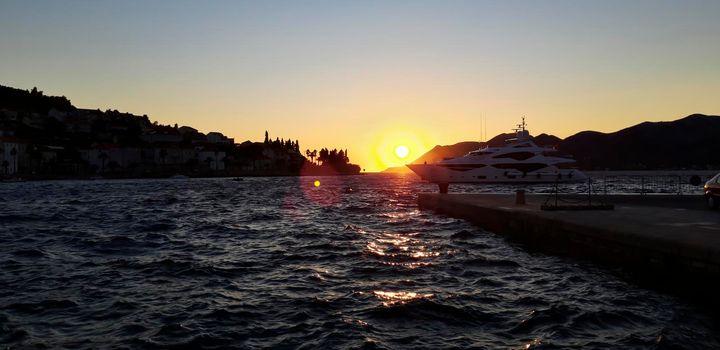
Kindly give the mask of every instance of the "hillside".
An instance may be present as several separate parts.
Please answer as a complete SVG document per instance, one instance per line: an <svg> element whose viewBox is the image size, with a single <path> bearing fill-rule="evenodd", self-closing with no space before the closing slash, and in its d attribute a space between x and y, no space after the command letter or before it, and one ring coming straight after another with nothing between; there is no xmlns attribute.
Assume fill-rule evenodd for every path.
<svg viewBox="0 0 720 350"><path fill-rule="evenodd" d="M461 142L453 145L443 146L438 145L411 163L432 163L451 157L456 157L477 149L484 145L484 143L469 141L465 142Z"/></svg>
<svg viewBox="0 0 720 350"><path fill-rule="evenodd" d="M560 142L559 149L574 156L582 169L615 169L619 170L650 169L679 169L686 168L707 169L720 167L720 144L718 136L720 132L720 117L694 114L684 118L669 122L646 122L611 133L601 133L587 130L571 136Z"/></svg>
<svg viewBox="0 0 720 350"><path fill-rule="evenodd" d="M76 109L65 96L45 96L42 91L38 91L35 87L31 90L24 90L0 85L0 107L9 110L21 112L33 112L46 113L53 108L59 111L72 111Z"/></svg>
<svg viewBox="0 0 720 350"><path fill-rule="evenodd" d="M611 133L604 133L593 131L582 131L563 140L553 135L541 134L533 138L540 146L556 146L562 153L571 155L577 160L580 169L602 169L625 170L656 169L713 169L720 168L720 147L719 137L720 133L720 117L698 114L694 114L684 118L669 122L646 122ZM417 159L412 163L435 162L444 158L461 156L483 145L479 142L461 142L453 145L437 146ZM508 138L512 138L513 134L500 134L486 142L492 147L502 146Z"/></svg>
<svg viewBox="0 0 720 350"><path fill-rule="evenodd" d="M64 96L47 96L36 88L25 90L0 85L0 180L7 178L39 179L50 178L85 178L99 176L110 178L145 177L166 177L176 174L191 176L238 176L360 174L361 166L351 163L346 150L323 148L318 151L304 150L310 161L301 153L299 139L271 138L266 130L264 142L248 141L238 144L233 139L216 131L204 133L190 126L166 125L151 121L147 115L135 115L114 110L78 109Z"/></svg>

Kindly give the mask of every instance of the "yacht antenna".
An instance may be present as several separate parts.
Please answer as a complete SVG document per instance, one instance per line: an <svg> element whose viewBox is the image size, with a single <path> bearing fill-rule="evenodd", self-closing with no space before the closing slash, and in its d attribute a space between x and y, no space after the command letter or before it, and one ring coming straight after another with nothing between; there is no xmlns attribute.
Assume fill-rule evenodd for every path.
<svg viewBox="0 0 720 350"><path fill-rule="evenodd" d="M517 127L514 129L512 129L516 132L520 132L525 131L526 125L525 121L525 117L523 115L522 120L522 122L521 123L516 125Z"/></svg>

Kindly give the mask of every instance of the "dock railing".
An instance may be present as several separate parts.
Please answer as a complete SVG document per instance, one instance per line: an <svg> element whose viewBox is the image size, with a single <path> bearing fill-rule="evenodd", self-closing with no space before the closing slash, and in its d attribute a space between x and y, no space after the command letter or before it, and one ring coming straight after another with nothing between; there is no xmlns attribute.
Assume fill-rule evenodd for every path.
<svg viewBox="0 0 720 350"><path fill-rule="evenodd" d="M641 195L658 194L691 195L701 195L703 192L703 184L717 173L704 171L695 173L689 172L685 173L663 174L620 173L590 174L589 180L587 186L591 187L591 192L599 194L637 194Z"/></svg>

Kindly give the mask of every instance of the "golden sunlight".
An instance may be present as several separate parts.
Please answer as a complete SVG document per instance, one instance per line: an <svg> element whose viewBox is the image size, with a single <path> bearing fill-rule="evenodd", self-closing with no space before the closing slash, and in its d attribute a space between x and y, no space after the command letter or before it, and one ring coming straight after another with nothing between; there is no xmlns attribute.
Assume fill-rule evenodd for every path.
<svg viewBox="0 0 720 350"><path fill-rule="evenodd" d="M409 150L407 146L403 145L402 145L395 147L395 151L394 151L396 156L401 159L405 159L409 154Z"/></svg>
<svg viewBox="0 0 720 350"><path fill-rule="evenodd" d="M373 154L374 164L368 167L375 169L382 170L391 167L403 167L406 163L411 162L429 149L434 145L432 138L426 133L419 129L405 126L399 127L390 126L378 132L371 143L371 149Z"/></svg>

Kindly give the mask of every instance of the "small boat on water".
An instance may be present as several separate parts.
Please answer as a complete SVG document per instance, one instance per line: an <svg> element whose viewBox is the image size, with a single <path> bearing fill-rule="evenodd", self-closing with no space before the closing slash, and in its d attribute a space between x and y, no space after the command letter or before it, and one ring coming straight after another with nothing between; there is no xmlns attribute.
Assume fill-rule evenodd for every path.
<svg viewBox="0 0 720 350"><path fill-rule="evenodd" d="M538 146L535 142L527 129L524 118L514 131L517 137L506 140L507 144L502 147L484 147L457 158L448 158L432 164L408 164L407 167L417 174L424 180L439 185L441 192L446 192L448 183L540 183L579 182L587 180L587 175L574 168L575 160L565 156L561 156L556 149Z"/></svg>

